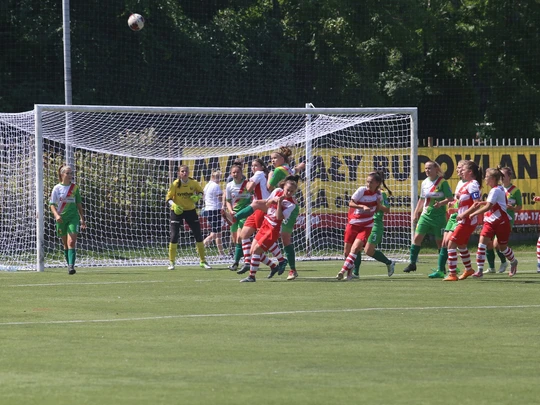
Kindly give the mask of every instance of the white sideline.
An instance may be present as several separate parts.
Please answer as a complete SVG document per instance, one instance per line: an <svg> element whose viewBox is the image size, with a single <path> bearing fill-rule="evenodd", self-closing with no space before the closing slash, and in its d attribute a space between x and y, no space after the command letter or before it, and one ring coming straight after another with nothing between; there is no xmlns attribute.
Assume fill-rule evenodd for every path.
<svg viewBox="0 0 540 405"><path fill-rule="evenodd" d="M332 313L362 312L371 311L419 311L468 309L468 310L491 309L517 309L540 308L540 305L507 305L497 306L493 305L487 306L452 306L430 307L400 307L396 308L392 307L388 308L380 307L348 309L324 310L310 310L288 311L249 313L227 314L197 314L169 315L149 317L120 318L112 319L74 320L50 321L40 321L34 322L30 321L20 322L0 322L0 326L35 325L68 324L104 323L157 320L199 318L224 317L268 316L283 315L311 314Z"/></svg>
<svg viewBox="0 0 540 405"><path fill-rule="evenodd" d="M112 282L75 282L67 283L69 282L59 283L46 283L26 284L22 284L4 285L0 287L31 287L54 286L62 286L85 285L103 285L126 284L130 284L153 283L163 283L166 281L160 280L149 280L147 281L120 281L116 282L110 281Z"/></svg>
<svg viewBox="0 0 540 405"><path fill-rule="evenodd" d="M183 279L178 279L169 281L159 280L123 281L95 282L66 282L56 283L14 284L4 284L0 285L0 288L27 287L67 286L80 285L103 285L126 284L164 283L183 282L187 280ZM427 276L429 273L415 272L416 273L407 274L395 273L390 279L387 274L372 274L364 276L361 273L359 280L353 281L356 283L360 282L364 278L374 278L379 277L390 280L402 277L409 277L413 276L420 277ZM335 276L318 277L316 276L309 277L301 277L302 279L313 280L335 280ZM502 280L508 279L508 277L505 278L505 274L488 275L485 279ZM223 282L223 279L218 279L213 278L209 279L195 279L194 282L206 283L207 282ZM529 271L519 271L518 274L537 274L537 271ZM241 276L236 277L225 280L225 281L238 282ZM272 282L276 282L285 281L285 278L275 278ZM261 271L261 279L265 278L267 271ZM436 283L438 280L431 280ZM289 282L288 284L293 284Z"/></svg>

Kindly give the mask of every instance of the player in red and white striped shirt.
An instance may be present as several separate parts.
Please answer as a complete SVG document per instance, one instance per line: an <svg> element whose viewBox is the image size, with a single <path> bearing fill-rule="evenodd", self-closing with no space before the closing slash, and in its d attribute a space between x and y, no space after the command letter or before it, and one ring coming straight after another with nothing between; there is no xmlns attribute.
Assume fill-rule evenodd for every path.
<svg viewBox="0 0 540 405"><path fill-rule="evenodd" d="M268 198L265 203L267 207L263 222L254 239L251 248L251 256L250 275L240 281L242 282L256 282L255 277L264 252L268 251L277 241L280 235L282 222L290 216L296 206L296 202L293 197L297 189L298 176L289 176L279 185L283 188L275 188ZM259 209L261 200L257 200L252 203L253 209Z"/></svg>
<svg viewBox="0 0 540 405"><path fill-rule="evenodd" d="M344 239L344 254L346 258L342 268L335 278L342 280L347 272L347 280L351 280L353 276L352 271L359 252L365 248L373 227L374 221L373 217L376 212L385 210L382 204L382 197L380 189L381 185L391 193L386 186L383 176L377 172L373 172L368 175L366 182L366 186L359 187L352 196L349 204L348 223L346 227ZM378 250L369 252L365 250L365 253L384 263L391 263L386 266L392 266L392 274L394 263Z"/></svg>
<svg viewBox="0 0 540 405"><path fill-rule="evenodd" d="M484 213L484 222L480 236L477 253L477 271L473 276L479 278L483 276L483 270L486 257L486 250L487 246L493 243L497 249L503 253L510 263L511 267L509 274L510 278L516 274L518 261L515 259L513 251L508 245L509 238L511 231L511 218L507 211L507 201L505 189L499 184L504 175L500 169L491 168L486 170L485 179L486 185L491 188L486 201L474 203L474 211L470 213L469 218L479 217Z"/></svg>
<svg viewBox="0 0 540 405"><path fill-rule="evenodd" d="M467 245L471 235L479 224L479 217L470 217L470 214L475 210L474 203L480 201L481 196L480 191L482 183L482 171L476 163L472 161L464 161L462 168L462 176L463 186L458 191L455 196L458 203L458 215L456 219L458 223L450 239L448 250L448 260L449 272L448 276L444 278L444 281L459 281L456 273L457 265L457 251L459 253L466 270L459 278L459 280L465 279L474 274L471 263L470 254Z"/></svg>

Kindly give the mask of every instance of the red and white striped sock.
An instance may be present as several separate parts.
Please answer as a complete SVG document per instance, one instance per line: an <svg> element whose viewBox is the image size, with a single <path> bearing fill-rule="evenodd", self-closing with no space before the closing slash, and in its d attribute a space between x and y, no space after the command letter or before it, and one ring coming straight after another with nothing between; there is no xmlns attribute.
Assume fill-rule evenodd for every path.
<svg viewBox="0 0 540 405"><path fill-rule="evenodd" d="M345 273L354 267L354 263L356 259L357 255L353 253L350 253L347 257L344 263L340 272L341 273Z"/></svg>
<svg viewBox="0 0 540 405"><path fill-rule="evenodd" d="M465 267L467 271L471 271L472 269L471 260L469 251L467 247L463 248L460 248L458 247L459 254Z"/></svg>
<svg viewBox="0 0 540 405"><path fill-rule="evenodd" d="M457 250L455 249L448 249L448 264L449 272L455 274L457 269Z"/></svg>
<svg viewBox="0 0 540 405"><path fill-rule="evenodd" d="M539 236L537 243L537 248L536 252L537 258L537 266L540 267L540 238Z"/></svg>
<svg viewBox="0 0 540 405"><path fill-rule="evenodd" d="M277 265L267 256L264 253L261 255L260 262L270 267L271 268L275 268Z"/></svg>
<svg viewBox="0 0 540 405"><path fill-rule="evenodd" d="M244 257L244 261L246 264L250 264L251 260L251 254L250 254L252 242L251 243L251 239L242 239L242 249Z"/></svg>
<svg viewBox="0 0 540 405"><path fill-rule="evenodd" d="M503 253L506 258L507 258L509 262L513 262L515 259L515 257L512 249L508 246L507 247L504 251L500 252Z"/></svg>
<svg viewBox="0 0 540 405"><path fill-rule="evenodd" d="M477 264L477 271L481 273L483 271L486 258L486 248L487 246L485 244L479 243L478 246L476 258Z"/></svg>
<svg viewBox="0 0 540 405"><path fill-rule="evenodd" d="M259 254L253 254L251 257L250 272L250 276L251 276L255 277L256 273L258 270L260 263L261 258Z"/></svg>
<svg viewBox="0 0 540 405"><path fill-rule="evenodd" d="M278 244L276 243L274 243L269 249L269 250L276 259L280 262L282 262L284 259Z"/></svg>

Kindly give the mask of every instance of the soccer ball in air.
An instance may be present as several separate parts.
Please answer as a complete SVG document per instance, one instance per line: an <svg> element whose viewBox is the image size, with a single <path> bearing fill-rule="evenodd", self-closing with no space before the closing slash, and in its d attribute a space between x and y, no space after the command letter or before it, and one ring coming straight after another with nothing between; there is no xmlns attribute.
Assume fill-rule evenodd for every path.
<svg viewBox="0 0 540 405"><path fill-rule="evenodd" d="M134 13L129 16L128 21L128 25L132 31L137 31L141 30L144 26L144 19L141 14Z"/></svg>

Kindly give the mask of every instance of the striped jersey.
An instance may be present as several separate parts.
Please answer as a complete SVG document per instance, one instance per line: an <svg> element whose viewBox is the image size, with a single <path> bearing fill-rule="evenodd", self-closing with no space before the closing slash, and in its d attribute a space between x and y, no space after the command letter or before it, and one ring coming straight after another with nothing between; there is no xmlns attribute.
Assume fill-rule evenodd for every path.
<svg viewBox="0 0 540 405"><path fill-rule="evenodd" d="M267 177L264 171L256 171L253 175L249 180L255 184L255 187L253 191L256 199L261 200L266 200L270 194L270 193L267 187Z"/></svg>
<svg viewBox="0 0 540 405"><path fill-rule="evenodd" d="M462 185L455 197L458 202L458 215L463 213L471 207L475 201L480 200L480 190L479 183L475 180L470 180ZM478 216L474 216L473 218L466 218L459 221L460 224L469 225L476 225L479 223Z"/></svg>
<svg viewBox="0 0 540 405"><path fill-rule="evenodd" d="M491 189L486 200L488 202L492 204L491 208L484 215L484 222L492 223L492 224L505 221L503 220L510 220L511 218L507 211L507 201L506 194L505 190L503 186L496 186Z"/></svg>
<svg viewBox="0 0 540 405"><path fill-rule="evenodd" d="M360 225L364 227L373 227L373 218L377 208L378 203L382 201L382 195L380 189L373 192L369 190L366 186L360 186L355 192L350 199L356 204L368 207L368 209L352 208L350 206L348 215L349 223L353 225Z"/></svg>
<svg viewBox="0 0 540 405"><path fill-rule="evenodd" d="M278 226L280 227L282 222L290 217L291 213L295 209L296 205L296 201L292 198L285 198L282 202L282 212L284 217L283 220L278 220L276 216L277 210L277 203L273 203L268 207L267 212L264 218L274 227ZM281 197L284 192L282 188L276 188L271 193L267 200L269 200L275 197Z"/></svg>

